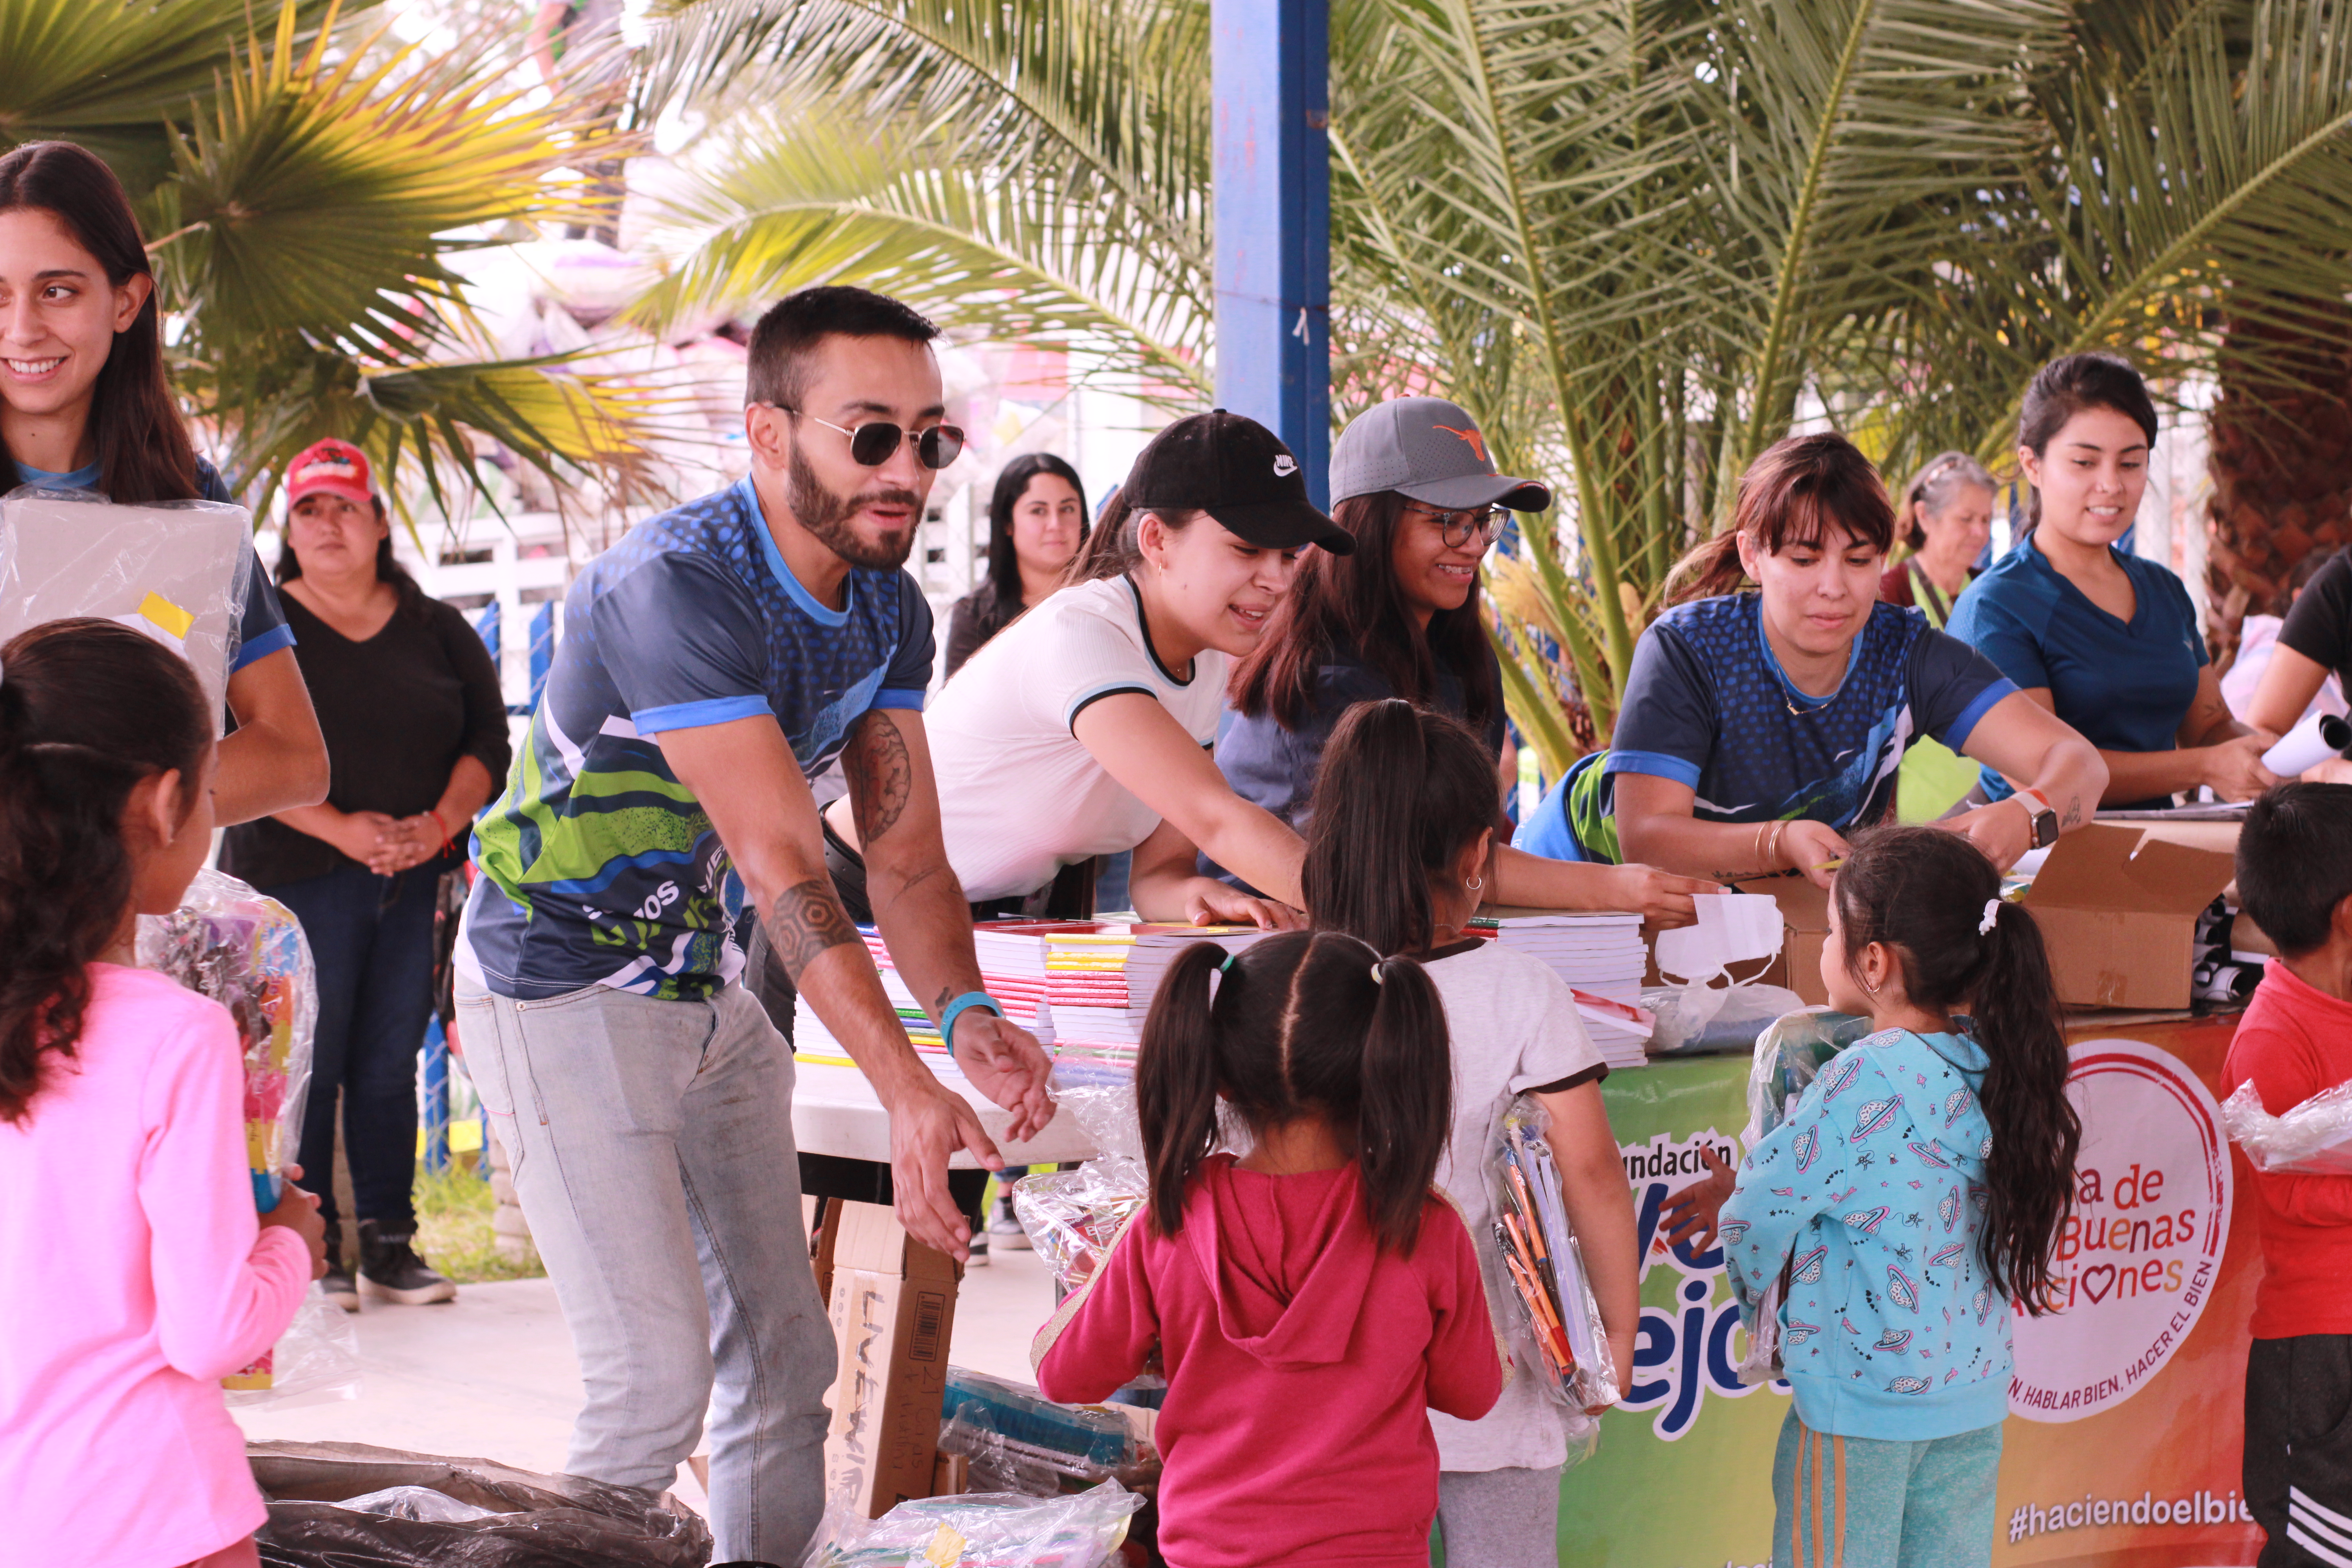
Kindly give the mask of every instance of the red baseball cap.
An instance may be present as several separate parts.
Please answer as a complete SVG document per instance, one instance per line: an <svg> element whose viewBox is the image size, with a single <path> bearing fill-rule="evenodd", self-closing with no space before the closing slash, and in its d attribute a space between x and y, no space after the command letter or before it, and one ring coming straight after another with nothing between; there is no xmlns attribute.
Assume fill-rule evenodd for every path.
<svg viewBox="0 0 2352 1568"><path fill-rule="evenodd" d="M362 451L345 441L331 438L319 441L299 454L288 469L286 487L289 507L313 493L328 493L365 507L373 500L371 464Z"/></svg>

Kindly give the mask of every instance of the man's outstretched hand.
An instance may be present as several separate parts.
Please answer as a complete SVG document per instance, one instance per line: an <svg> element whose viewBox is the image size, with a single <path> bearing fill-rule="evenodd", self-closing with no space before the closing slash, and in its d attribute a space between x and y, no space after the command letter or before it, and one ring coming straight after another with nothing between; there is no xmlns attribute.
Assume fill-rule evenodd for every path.
<svg viewBox="0 0 2352 1568"><path fill-rule="evenodd" d="M955 1060L978 1089L1013 1116L1006 1131L1007 1140L1017 1142L1037 1136L1052 1120L1056 1109L1048 1088L1053 1063L1031 1034L982 1007L968 1007L957 1019L956 1039L950 1043Z"/></svg>
<svg viewBox="0 0 2352 1568"><path fill-rule="evenodd" d="M947 1179L950 1160L958 1152L969 1152L983 1169L1001 1170L1003 1159L969 1103L925 1070L922 1081L913 1082L887 1106L895 1210L898 1221L914 1238L961 1262L969 1257L971 1226L950 1193Z"/></svg>

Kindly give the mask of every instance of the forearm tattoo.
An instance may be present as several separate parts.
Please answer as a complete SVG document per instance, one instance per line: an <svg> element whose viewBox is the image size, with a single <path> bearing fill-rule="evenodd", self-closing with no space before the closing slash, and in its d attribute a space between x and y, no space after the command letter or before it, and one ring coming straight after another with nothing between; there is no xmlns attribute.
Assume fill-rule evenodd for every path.
<svg viewBox="0 0 2352 1568"><path fill-rule="evenodd" d="M862 944L862 939L836 898L829 878L818 875L786 889L774 902L764 923L770 945L797 986L806 967L827 950L841 945Z"/></svg>
<svg viewBox="0 0 2352 1568"><path fill-rule="evenodd" d="M844 770L849 784L853 813L862 845L869 845L888 833L902 816L912 793L914 779L910 752L896 723L884 710L867 712L853 731L843 756Z"/></svg>

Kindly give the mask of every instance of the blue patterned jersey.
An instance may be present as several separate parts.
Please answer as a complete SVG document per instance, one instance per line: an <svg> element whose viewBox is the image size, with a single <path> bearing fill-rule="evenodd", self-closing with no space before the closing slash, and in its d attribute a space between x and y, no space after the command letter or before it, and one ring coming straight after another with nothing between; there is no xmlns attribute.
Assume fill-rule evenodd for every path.
<svg viewBox="0 0 2352 1568"><path fill-rule="evenodd" d="M1801 1419L1814 1431L1855 1437L1921 1442L1972 1431L2005 1419L2012 1365L2011 1305L1986 1279L1979 1246L1989 1193L1982 1183L1992 1134L1978 1098L1988 1057L1968 1036L1884 1030L1850 1046L1822 1068L1784 1122L1748 1151L1719 1222L1727 1270L1751 1328L1760 1296L1787 1265L1790 1280L1782 1307L1782 1360Z"/></svg>
<svg viewBox="0 0 2352 1568"><path fill-rule="evenodd" d="M460 960L490 991L521 999L542 999L600 984L669 999L706 997L741 968L729 933L742 894L706 811L669 769L656 736L769 713L780 724L804 774L814 777L839 753L855 721L874 708L921 709L934 656L930 609L905 572L851 570L843 610L828 608L795 579L775 546L749 479L643 522L579 574L566 599L562 640L504 794L479 823L472 852L482 873L469 903Z"/></svg>
<svg viewBox="0 0 2352 1568"><path fill-rule="evenodd" d="M1618 860L1612 777L1624 772L1667 778L1693 788L1697 820L1738 823L1804 818L1843 830L1882 820L1891 810L1902 753L1922 734L1959 752L1982 714L2018 688L1981 654L1933 628L1918 609L1877 603L1853 643L1847 671L1835 692L1815 698L1789 681L1765 639L1760 595L1749 593L1705 599L1673 608L1643 633L1636 647L1611 750L1583 759L1552 791L1516 839L1517 847L1554 858Z"/></svg>

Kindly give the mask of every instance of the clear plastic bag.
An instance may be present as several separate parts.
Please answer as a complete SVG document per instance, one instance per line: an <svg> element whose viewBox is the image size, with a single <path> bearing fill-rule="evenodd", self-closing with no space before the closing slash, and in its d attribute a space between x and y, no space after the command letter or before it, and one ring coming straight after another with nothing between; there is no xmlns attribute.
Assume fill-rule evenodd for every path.
<svg viewBox="0 0 2352 1568"><path fill-rule="evenodd" d="M1748 1089L1748 1126L1744 1141L1749 1148L1785 1121L1788 1108L1836 1054L1871 1033L1869 1020L1831 1011L1823 1006L1810 1006L1785 1013L1771 1022L1757 1037Z"/></svg>
<svg viewBox="0 0 2352 1568"><path fill-rule="evenodd" d="M281 1171L299 1145L310 1070L318 1004L315 967L301 926L289 910L232 876L209 868L199 871L173 915L140 918L137 942L139 963L222 1005L232 1015L243 1057L247 1164L257 1211L272 1210L281 1196ZM224 1381L233 1396L275 1392L274 1362L284 1359L311 1369L300 1381L302 1393L327 1395L341 1376L356 1376L356 1349L338 1360L338 1351L352 1342L341 1312L305 1309L295 1319L304 1333L323 1333L331 1322L338 1332L317 1343L281 1341L277 1352ZM341 1366L337 1376L325 1375L325 1368Z"/></svg>
<svg viewBox="0 0 2352 1568"><path fill-rule="evenodd" d="M110 619L147 634L187 657L215 715L224 714L226 680L239 646L242 616L252 572L251 514L241 505L199 500L117 506L94 491L20 487L0 499L0 642L47 620L81 616Z"/></svg>
<svg viewBox="0 0 2352 1568"><path fill-rule="evenodd" d="M2336 1085L2273 1117L2267 1113L2253 1082L2243 1083L2221 1107L2224 1128L2231 1141L2240 1145L2258 1170L2265 1173L2352 1175L2352 1082Z"/></svg>
<svg viewBox="0 0 2352 1568"><path fill-rule="evenodd" d="M1013 1209L1034 1247L1066 1290L1076 1290L1092 1277L1119 1230L1147 1202L1150 1180L1142 1157L1133 1084L1128 1083L1064 1087L1056 1092L1059 1104L1080 1121L1099 1152L1072 1171L1042 1173L1021 1178L1013 1186Z"/></svg>
<svg viewBox="0 0 2352 1568"><path fill-rule="evenodd" d="M1055 1498L977 1493L904 1501L876 1521L860 1521L831 1513L803 1563L803 1568L1098 1568L1115 1556L1143 1500L1112 1480L1075 1495Z"/></svg>
<svg viewBox="0 0 2352 1568"><path fill-rule="evenodd" d="M1037 1496L1059 1495L1067 1481L1093 1484L1114 1478L1133 1488L1156 1475L1157 1455L1140 1436L1138 1423L1112 1407L1066 1405L1048 1401L1033 1386L950 1365L942 1406L947 1418L940 1440L940 1450L968 1458L972 1490Z"/></svg>
<svg viewBox="0 0 2352 1568"><path fill-rule="evenodd" d="M713 1540L702 1521L666 1499L573 1476L541 1476L478 1458L450 1458L349 1443L248 1443L247 1456L270 1516L255 1539L268 1568L539 1568L559 1563L611 1568L701 1568L709 1559ZM416 1497L419 1490L447 1500L446 1508Z"/></svg>
<svg viewBox="0 0 2352 1568"><path fill-rule="evenodd" d="M1655 1022L1646 1053L1654 1057L1738 1054L1751 1050L1759 1033L1789 1010L1802 1005L1801 997L1781 987L1755 984L1689 984L1644 990L1641 1005L1654 1015Z"/></svg>
<svg viewBox="0 0 2352 1568"><path fill-rule="evenodd" d="M1549 1118L1540 1104L1520 1096L1506 1110L1487 1174L1497 1216L1495 1237L1513 1289L1507 1295L1515 1326L1517 1359L1544 1391L1576 1417L1595 1407L1615 1405L1622 1388L1596 1300L1591 1292L1562 1194L1561 1178L1545 1137Z"/></svg>

